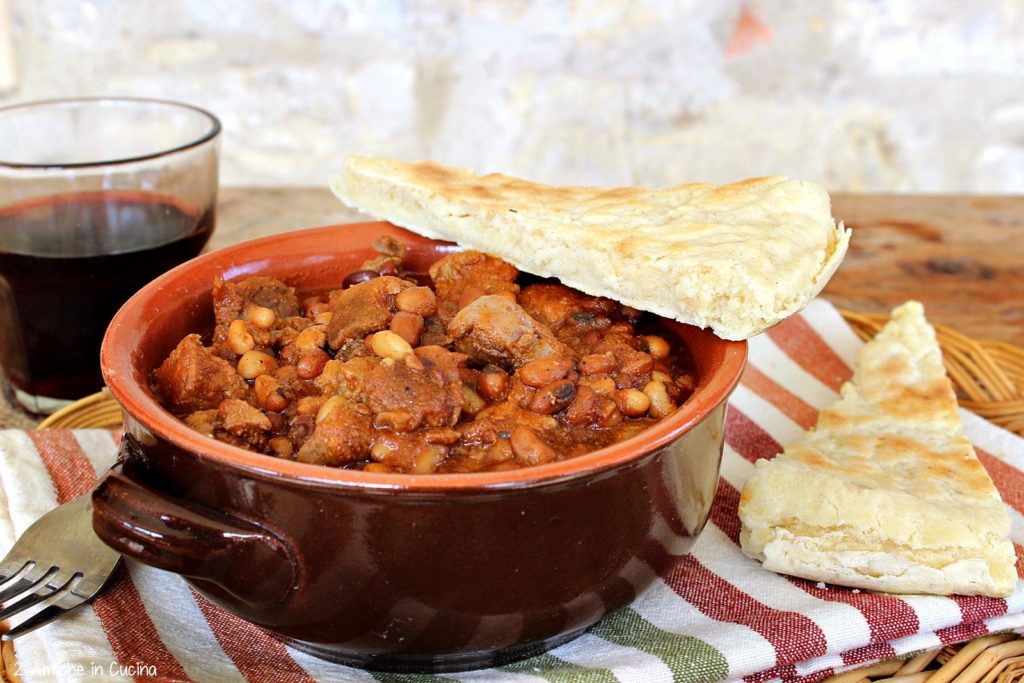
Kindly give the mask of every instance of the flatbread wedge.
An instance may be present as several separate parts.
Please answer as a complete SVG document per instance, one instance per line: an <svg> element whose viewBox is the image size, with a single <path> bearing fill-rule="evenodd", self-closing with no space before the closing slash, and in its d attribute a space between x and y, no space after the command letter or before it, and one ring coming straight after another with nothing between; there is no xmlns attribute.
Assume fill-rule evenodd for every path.
<svg viewBox="0 0 1024 683"><path fill-rule="evenodd" d="M1015 553L1008 539L1010 519L997 491L962 429L955 394L942 366L941 351L920 302L908 302L893 310L891 321L858 354L852 379L841 388L839 401L820 413L817 425L772 460L760 460L742 492L739 508L742 550L773 571L851 587L897 593L1008 595L1016 584Z"/></svg>
<svg viewBox="0 0 1024 683"><path fill-rule="evenodd" d="M850 233L832 220L828 193L813 183L779 177L757 178L727 185L687 184L661 189L547 186L499 174L481 175L427 161L411 163L366 157L349 157L341 173L331 179L332 190L346 204L431 238L449 240L505 259L522 270L543 277L557 277L567 286L700 327L708 327L725 339L748 339L803 308L826 284L846 253Z"/></svg>

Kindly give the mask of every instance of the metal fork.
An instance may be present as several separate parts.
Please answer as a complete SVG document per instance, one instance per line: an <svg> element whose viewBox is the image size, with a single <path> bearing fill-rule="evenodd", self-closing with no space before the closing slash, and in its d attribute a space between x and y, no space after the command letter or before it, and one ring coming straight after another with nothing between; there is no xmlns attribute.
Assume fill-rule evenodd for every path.
<svg viewBox="0 0 1024 683"><path fill-rule="evenodd" d="M1 635L3 640L11 640L45 625L92 599L102 588L113 572L121 555L103 543L93 531L91 494L84 494L49 512L32 524L18 539L8 554L0 563L0 621L5 620L39 604L46 603L45 607Z"/></svg>

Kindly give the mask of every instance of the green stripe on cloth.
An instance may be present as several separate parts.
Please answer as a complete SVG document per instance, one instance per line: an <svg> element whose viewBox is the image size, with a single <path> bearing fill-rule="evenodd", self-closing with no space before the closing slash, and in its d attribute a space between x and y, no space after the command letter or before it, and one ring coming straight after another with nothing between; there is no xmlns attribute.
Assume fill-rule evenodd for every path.
<svg viewBox="0 0 1024 683"><path fill-rule="evenodd" d="M617 683L618 680L610 670L601 668L589 668L568 662L549 653L545 653L540 655L503 666L500 670L516 673L531 674L542 677L553 683Z"/></svg>
<svg viewBox="0 0 1024 683"><path fill-rule="evenodd" d="M729 671L727 660L718 650L698 638L671 633L656 627L631 608L623 608L603 620L590 629L591 634L620 645L637 649L661 659L673 674L673 680L679 683L707 683L724 679Z"/></svg>

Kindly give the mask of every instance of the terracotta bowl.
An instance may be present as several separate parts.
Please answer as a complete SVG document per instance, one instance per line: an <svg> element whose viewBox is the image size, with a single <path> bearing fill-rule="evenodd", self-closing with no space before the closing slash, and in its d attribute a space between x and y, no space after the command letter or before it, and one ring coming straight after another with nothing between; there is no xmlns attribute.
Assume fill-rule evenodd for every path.
<svg viewBox="0 0 1024 683"><path fill-rule="evenodd" d="M223 608L316 656L357 666L400 671L450 671L493 665L538 653L576 637L601 618L631 602L658 575L666 575L704 527L717 487L726 401L738 380L746 358L746 343L722 341L708 332L666 321L665 333L690 345L701 379L693 397L675 413L634 438L583 456L516 471L471 474L407 475L341 470L273 458L231 446L195 433L161 407L148 389L147 375L187 333L212 330L211 287L215 279L257 274L278 277L300 290L334 286L372 254L371 243L383 233L403 241L417 271L455 248L378 222L298 231L248 242L201 256L165 274L136 294L113 319L102 346L103 377L124 410L125 433L120 462L94 492L94 527L102 539L125 555L184 576L198 591Z"/></svg>

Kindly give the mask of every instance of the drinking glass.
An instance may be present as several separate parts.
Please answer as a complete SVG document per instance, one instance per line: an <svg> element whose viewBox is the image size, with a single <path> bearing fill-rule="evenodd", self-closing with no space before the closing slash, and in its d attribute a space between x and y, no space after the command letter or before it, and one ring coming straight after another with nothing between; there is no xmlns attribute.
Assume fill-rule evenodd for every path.
<svg viewBox="0 0 1024 683"><path fill-rule="evenodd" d="M220 121L206 110L177 102L134 98L86 98L37 102L0 108L0 363L6 377L3 387L8 399L32 414L44 415L102 388L98 352L104 331L115 312L134 292L163 272L199 254L213 232L218 184Z"/></svg>

